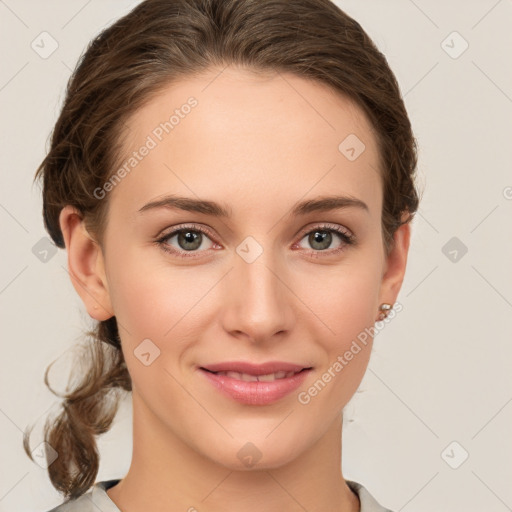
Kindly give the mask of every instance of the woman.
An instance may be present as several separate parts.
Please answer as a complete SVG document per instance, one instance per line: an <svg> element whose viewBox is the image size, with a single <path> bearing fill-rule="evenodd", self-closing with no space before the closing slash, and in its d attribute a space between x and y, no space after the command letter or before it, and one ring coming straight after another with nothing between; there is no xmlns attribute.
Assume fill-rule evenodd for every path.
<svg viewBox="0 0 512 512"><path fill-rule="evenodd" d="M45 428L50 481L68 500L53 511L228 510L259 511L386 511L362 484L342 478L342 411L359 386L368 365L376 322L389 321L404 277L410 238L410 224L419 202L414 180L417 147L393 71L360 26L328 0L145 0L93 40L71 78L49 151L35 176L43 179L44 223L55 244L67 250L70 277L90 316L97 321L88 359L81 358L78 384L65 396L62 414ZM133 459L125 478L95 483L99 463L95 437L111 428L121 390L133 393Z"/></svg>

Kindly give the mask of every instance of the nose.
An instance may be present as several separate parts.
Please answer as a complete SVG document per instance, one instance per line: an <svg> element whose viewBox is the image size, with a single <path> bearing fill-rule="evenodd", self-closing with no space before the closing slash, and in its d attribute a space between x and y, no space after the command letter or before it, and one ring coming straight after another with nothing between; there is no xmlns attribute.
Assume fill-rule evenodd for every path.
<svg viewBox="0 0 512 512"><path fill-rule="evenodd" d="M254 261L249 263L237 254L234 258L234 268L227 274L224 284L224 303L222 320L224 329L232 335L241 339L245 338L252 342L263 342L273 339L278 333L282 336L291 329L296 317L294 310L294 295L287 281L287 272L284 264L279 264L269 251L264 250L262 254Z"/></svg>

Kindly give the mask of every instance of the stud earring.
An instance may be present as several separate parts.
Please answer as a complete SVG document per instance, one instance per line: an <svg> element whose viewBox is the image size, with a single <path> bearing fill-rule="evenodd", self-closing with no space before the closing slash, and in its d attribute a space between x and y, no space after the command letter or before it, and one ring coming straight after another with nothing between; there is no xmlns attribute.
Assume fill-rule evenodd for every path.
<svg viewBox="0 0 512 512"><path fill-rule="evenodd" d="M379 321L385 319L388 315L392 307L391 304L386 303L382 303L379 308L380 313L379 314L378 319Z"/></svg>

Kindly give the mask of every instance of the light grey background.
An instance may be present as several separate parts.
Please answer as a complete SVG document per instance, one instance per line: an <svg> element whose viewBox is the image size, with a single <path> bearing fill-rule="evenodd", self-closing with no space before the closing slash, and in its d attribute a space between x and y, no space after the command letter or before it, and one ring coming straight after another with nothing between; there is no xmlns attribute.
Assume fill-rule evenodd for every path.
<svg viewBox="0 0 512 512"><path fill-rule="evenodd" d="M420 147L419 184L425 192L415 223L406 277L399 299L404 309L376 338L371 363L359 391L346 409L343 449L344 477L361 482L383 504L396 511L512 511L512 389L510 320L512 315L512 81L512 0L414 0L341 0L336 3L361 23L388 59L400 83ZM68 277L66 255L63 249L41 261L32 250L46 234L42 223L40 189L31 183L60 107L66 82L82 51L93 36L139 2L123 0L56 1L0 0L2 63L0 79L0 104L2 113L0 211L2 235L2 264L0 268L0 294L2 345L0 411L1 453L0 510L47 510L63 501L50 484L46 470L28 460L22 448L22 431L33 422L32 450L42 441L41 428L47 415L57 413L59 401L43 384L44 369L58 357L49 377L55 389L63 391L74 345L91 322ZM111 431L99 439L101 462L98 480L123 477L131 460L131 402L127 398ZM44 59L31 46L40 43L43 30L59 43L57 50ZM46 38L44 47L51 50L51 40Z"/></svg>

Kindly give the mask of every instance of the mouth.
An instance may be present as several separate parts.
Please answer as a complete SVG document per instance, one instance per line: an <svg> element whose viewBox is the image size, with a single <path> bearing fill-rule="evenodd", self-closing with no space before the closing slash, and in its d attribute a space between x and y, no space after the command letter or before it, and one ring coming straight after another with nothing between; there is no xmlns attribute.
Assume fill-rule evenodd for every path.
<svg viewBox="0 0 512 512"><path fill-rule="evenodd" d="M219 371L215 372L202 367L200 369L216 375L223 376L246 382L271 382L278 380L286 379L305 371L306 371L312 368L304 368L298 371L281 371L258 375L243 372L229 371Z"/></svg>
<svg viewBox="0 0 512 512"><path fill-rule="evenodd" d="M278 362L272 362L259 365L242 362L228 362L199 367L198 369L214 387L225 395L241 403L251 405L265 405L276 402L288 395L302 384L313 368L309 366Z"/></svg>

